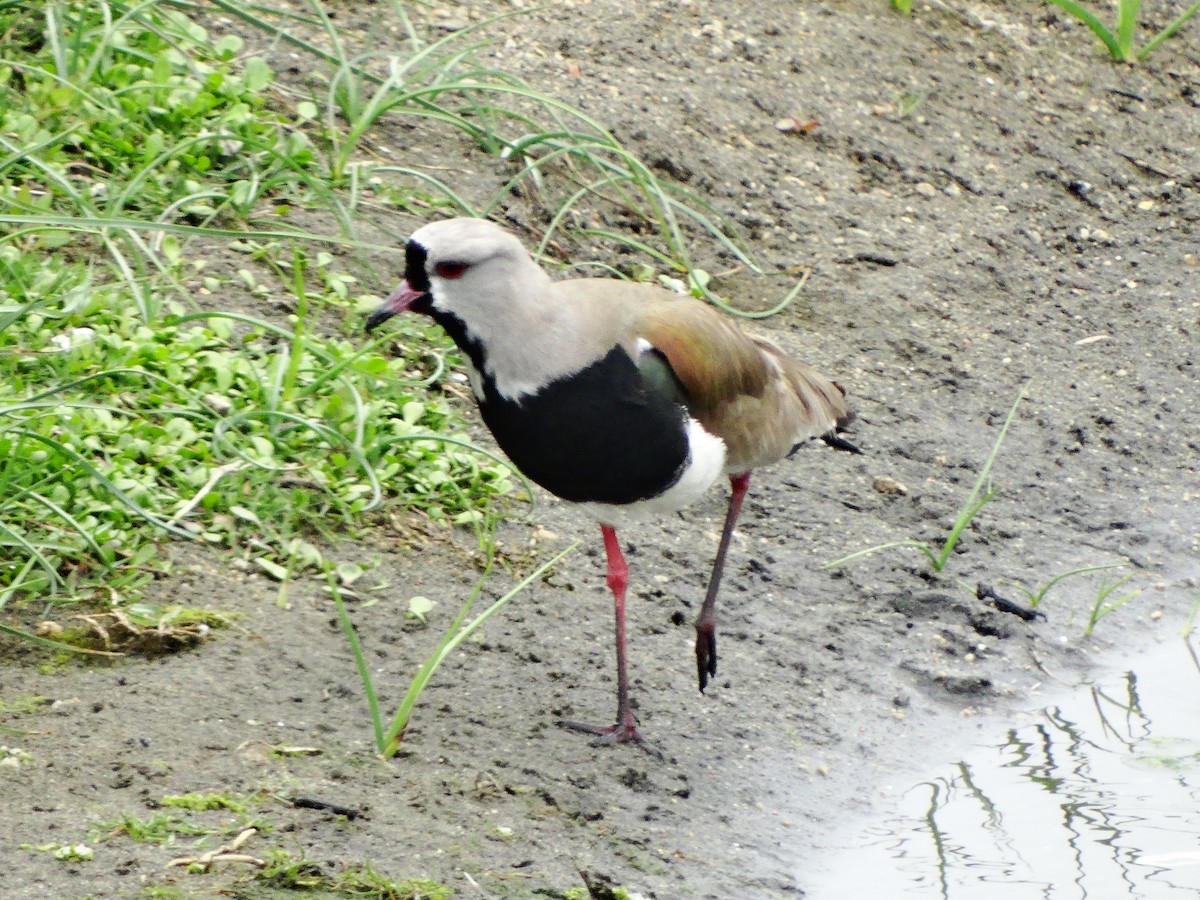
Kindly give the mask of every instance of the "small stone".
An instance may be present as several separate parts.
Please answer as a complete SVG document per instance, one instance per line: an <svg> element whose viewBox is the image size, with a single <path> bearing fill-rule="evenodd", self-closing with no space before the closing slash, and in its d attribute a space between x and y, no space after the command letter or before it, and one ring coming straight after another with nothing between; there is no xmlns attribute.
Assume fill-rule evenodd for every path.
<svg viewBox="0 0 1200 900"><path fill-rule="evenodd" d="M886 495L893 496L907 496L910 490L902 483L890 476L877 476L873 482L873 487L876 492Z"/></svg>
<svg viewBox="0 0 1200 900"><path fill-rule="evenodd" d="M937 189L931 183L925 182L919 182L914 188L917 193L923 196L931 198L937 195Z"/></svg>
<svg viewBox="0 0 1200 900"><path fill-rule="evenodd" d="M226 415L233 410L233 404L228 398L221 394L215 393L208 393L203 399L206 405L212 410L220 415Z"/></svg>
<svg viewBox="0 0 1200 900"><path fill-rule="evenodd" d="M61 637L64 632L64 630L60 624L54 621L48 620L38 623L35 634L40 637L51 638L51 639Z"/></svg>

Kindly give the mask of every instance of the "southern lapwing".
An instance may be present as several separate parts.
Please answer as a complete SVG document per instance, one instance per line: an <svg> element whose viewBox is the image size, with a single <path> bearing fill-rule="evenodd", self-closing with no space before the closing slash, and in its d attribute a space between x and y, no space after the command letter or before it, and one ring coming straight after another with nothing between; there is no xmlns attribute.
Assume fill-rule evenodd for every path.
<svg viewBox="0 0 1200 900"><path fill-rule="evenodd" d="M407 242L405 280L365 322L368 332L395 314L410 310L431 316L465 353L469 380L484 421L505 453L526 476L560 498L580 505L600 522L607 556L607 582L616 600L617 718L611 727L561 723L599 736L600 742L635 742L645 747L629 699L626 653L625 602L628 569L614 529L630 520L676 511L697 499L724 473L733 488L707 592L696 622L696 658L701 692L716 671L715 606L725 558L753 468L786 458L798 444L814 437L830 438L849 413L843 389L763 339L747 336L728 318L703 303L652 285L590 278L553 282L512 234L487 220L459 218L426 224Z"/></svg>

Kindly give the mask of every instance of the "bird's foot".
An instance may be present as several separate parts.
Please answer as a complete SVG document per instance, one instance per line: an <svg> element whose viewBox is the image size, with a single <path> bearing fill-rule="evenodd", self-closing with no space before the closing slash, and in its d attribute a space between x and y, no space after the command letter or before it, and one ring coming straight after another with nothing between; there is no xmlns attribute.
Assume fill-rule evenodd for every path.
<svg viewBox="0 0 1200 900"><path fill-rule="evenodd" d="M697 633L695 647L699 688L703 694L710 677L715 678L717 670L717 660L715 626L711 623L697 622L696 627Z"/></svg>
<svg viewBox="0 0 1200 900"><path fill-rule="evenodd" d="M556 724L564 728L596 736L593 745L600 746L622 743L632 743L661 761L666 760L663 753L643 738L638 728L636 721L630 713L613 725L603 726L560 719Z"/></svg>

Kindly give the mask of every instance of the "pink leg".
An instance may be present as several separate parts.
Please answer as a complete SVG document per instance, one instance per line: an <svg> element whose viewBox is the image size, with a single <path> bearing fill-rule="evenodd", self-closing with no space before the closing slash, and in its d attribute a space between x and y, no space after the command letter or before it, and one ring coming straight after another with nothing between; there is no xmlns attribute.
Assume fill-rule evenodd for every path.
<svg viewBox="0 0 1200 900"><path fill-rule="evenodd" d="M697 635L695 647L700 692L704 692L710 676L715 677L717 668L715 625L715 605L724 565L725 558L750 479L750 472L730 476L731 493L723 530L704 602L695 624Z"/></svg>
<svg viewBox="0 0 1200 900"><path fill-rule="evenodd" d="M625 609L626 590L628 581L628 568L613 526L601 525L607 556L607 583L613 594L615 610L615 637L617 664L617 709L616 724L609 726L599 726L569 721L559 721L559 725L572 729L598 735L597 744L633 742L660 758L662 754L645 741L638 730L637 721L629 704L628 688Z"/></svg>

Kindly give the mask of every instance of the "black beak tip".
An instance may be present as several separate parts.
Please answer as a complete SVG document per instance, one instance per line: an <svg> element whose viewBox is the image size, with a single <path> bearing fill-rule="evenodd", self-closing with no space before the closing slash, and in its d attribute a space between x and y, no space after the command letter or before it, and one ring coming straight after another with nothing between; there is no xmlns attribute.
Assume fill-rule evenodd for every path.
<svg viewBox="0 0 1200 900"><path fill-rule="evenodd" d="M365 332L370 333L381 324L395 315L395 313L389 309L382 307L375 310L367 316L364 325Z"/></svg>

